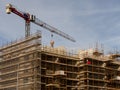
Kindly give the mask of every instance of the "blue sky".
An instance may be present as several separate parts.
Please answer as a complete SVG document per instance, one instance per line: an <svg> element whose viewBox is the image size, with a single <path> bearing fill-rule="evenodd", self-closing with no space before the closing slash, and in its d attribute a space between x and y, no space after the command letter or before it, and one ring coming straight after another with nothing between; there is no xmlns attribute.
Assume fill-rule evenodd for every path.
<svg viewBox="0 0 120 90"><path fill-rule="evenodd" d="M55 42L55 46L64 46L72 48L77 48L84 49L89 48L95 46L95 43L98 42L101 44L103 44L105 48L109 48L113 49L117 48L120 49L120 0L0 0L0 44L9 41L14 40L23 36L24 36L25 31L24 30L25 26L24 24L24 20L16 15L12 14L9 15L5 13L5 6L8 2L14 5L21 10L35 15L41 20L51 25L68 34L72 36L76 41L76 43L71 42L59 36L54 34L54 37L52 38ZM42 39L43 43L49 45L49 43L51 39L51 33L48 31L40 27L33 24L31 24L31 32L33 33L37 31L37 30L41 30L42 32Z"/></svg>

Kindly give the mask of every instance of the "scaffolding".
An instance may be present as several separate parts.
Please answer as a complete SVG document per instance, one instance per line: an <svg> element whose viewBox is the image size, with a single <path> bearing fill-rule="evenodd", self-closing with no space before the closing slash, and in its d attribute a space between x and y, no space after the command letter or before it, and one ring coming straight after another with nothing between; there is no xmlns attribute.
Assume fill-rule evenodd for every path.
<svg viewBox="0 0 120 90"><path fill-rule="evenodd" d="M9 45L5 45L0 48L0 90L120 90L120 63L118 59L117 61L117 57L120 57L120 55L118 54L109 55L109 58L108 56L104 56L103 53L92 49L84 51L80 51L78 54L68 51L64 48L55 48L47 46L42 45L41 38L41 33L36 33L38 34L31 35L30 37L21 39L8 44Z"/></svg>
<svg viewBox="0 0 120 90"><path fill-rule="evenodd" d="M33 35L30 37L23 39L18 40L20 41L13 42L7 45L0 48L1 55L0 56L1 60L0 61L0 90L32 90L37 90L40 85L40 80L38 80L37 70L36 68L40 62L40 61L41 60L37 59L37 55L36 50L39 45L41 45L40 39L41 35L37 33L38 34Z"/></svg>
<svg viewBox="0 0 120 90"><path fill-rule="evenodd" d="M76 78L78 74L78 67L76 66L75 65L78 60L79 60L78 55L71 53L63 49L58 48L54 48L46 46L41 45L41 34L39 33L40 34L31 35L31 36L27 38L21 39L4 46L0 48L1 55L0 56L0 90L71 90L75 88L78 81L78 79Z"/></svg>
<svg viewBox="0 0 120 90"><path fill-rule="evenodd" d="M80 58L82 55L82 57L78 63L79 69L79 76L78 74L79 81L78 86L78 90L120 90L120 61L117 61L116 58L112 58L110 57L120 56L118 55L109 55L109 58L108 56L104 56L101 52L97 51L92 50L94 51L90 52L87 52L87 55L85 50L85 53L80 54Z"/></svg>

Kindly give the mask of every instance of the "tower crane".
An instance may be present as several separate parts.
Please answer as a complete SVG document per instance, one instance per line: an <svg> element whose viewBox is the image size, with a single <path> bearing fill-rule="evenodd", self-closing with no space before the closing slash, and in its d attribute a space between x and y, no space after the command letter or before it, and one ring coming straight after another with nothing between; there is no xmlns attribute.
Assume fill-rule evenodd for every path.
<svg viewBox="0 0 120 90"><path fill-rule="evenodd" d="M21 11L16 8L14 8L16 7L11 4L7 4L6 7L6 12L7 14L11 14L11 12L19 16L25 20L25 37L29 37L30 35L30 22L31 22L46 29L51 32L61 36L73 42L75 42L75 41L72 37L65 33L52 26L51 26L46 23L42 21L35 17L37 16L33 15L32 15L29 13Z"/></svg>

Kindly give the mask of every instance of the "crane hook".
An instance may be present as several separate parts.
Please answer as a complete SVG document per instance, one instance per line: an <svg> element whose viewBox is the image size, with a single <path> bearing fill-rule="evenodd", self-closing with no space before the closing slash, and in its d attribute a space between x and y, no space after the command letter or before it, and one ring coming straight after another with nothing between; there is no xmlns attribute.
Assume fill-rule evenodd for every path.
<svg viewBox="0 0 120 90"><path fill-rule="evenodd" d="M54 40L51 40L50 43L51 47L54 47ZM53 34L51 34L51 38L53 38Z"/></svg>

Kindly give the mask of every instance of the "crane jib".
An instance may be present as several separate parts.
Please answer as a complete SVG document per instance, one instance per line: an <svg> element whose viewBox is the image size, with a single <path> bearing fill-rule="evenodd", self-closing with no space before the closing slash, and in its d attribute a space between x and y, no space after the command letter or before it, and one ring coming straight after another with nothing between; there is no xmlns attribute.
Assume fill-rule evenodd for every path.
<svg viewBox="0 0 120 90"><path fill-rule="evenodd" d="M61 31L56 28L55 28L52 26L42 21L37 18L35 18L37 17L26 12L21 11L13 6L14 5L8 4L6 6L6 13L9 14L12 12L17 15L21 17L26 21L25 24L25 35L27 38L30 34L30 22L36 23L35 24L40 26L48 30L53 33L55 33L61 36L62 37L63 37L71 41L75 42L75 41L72 37L65 33Z"/></svg>

